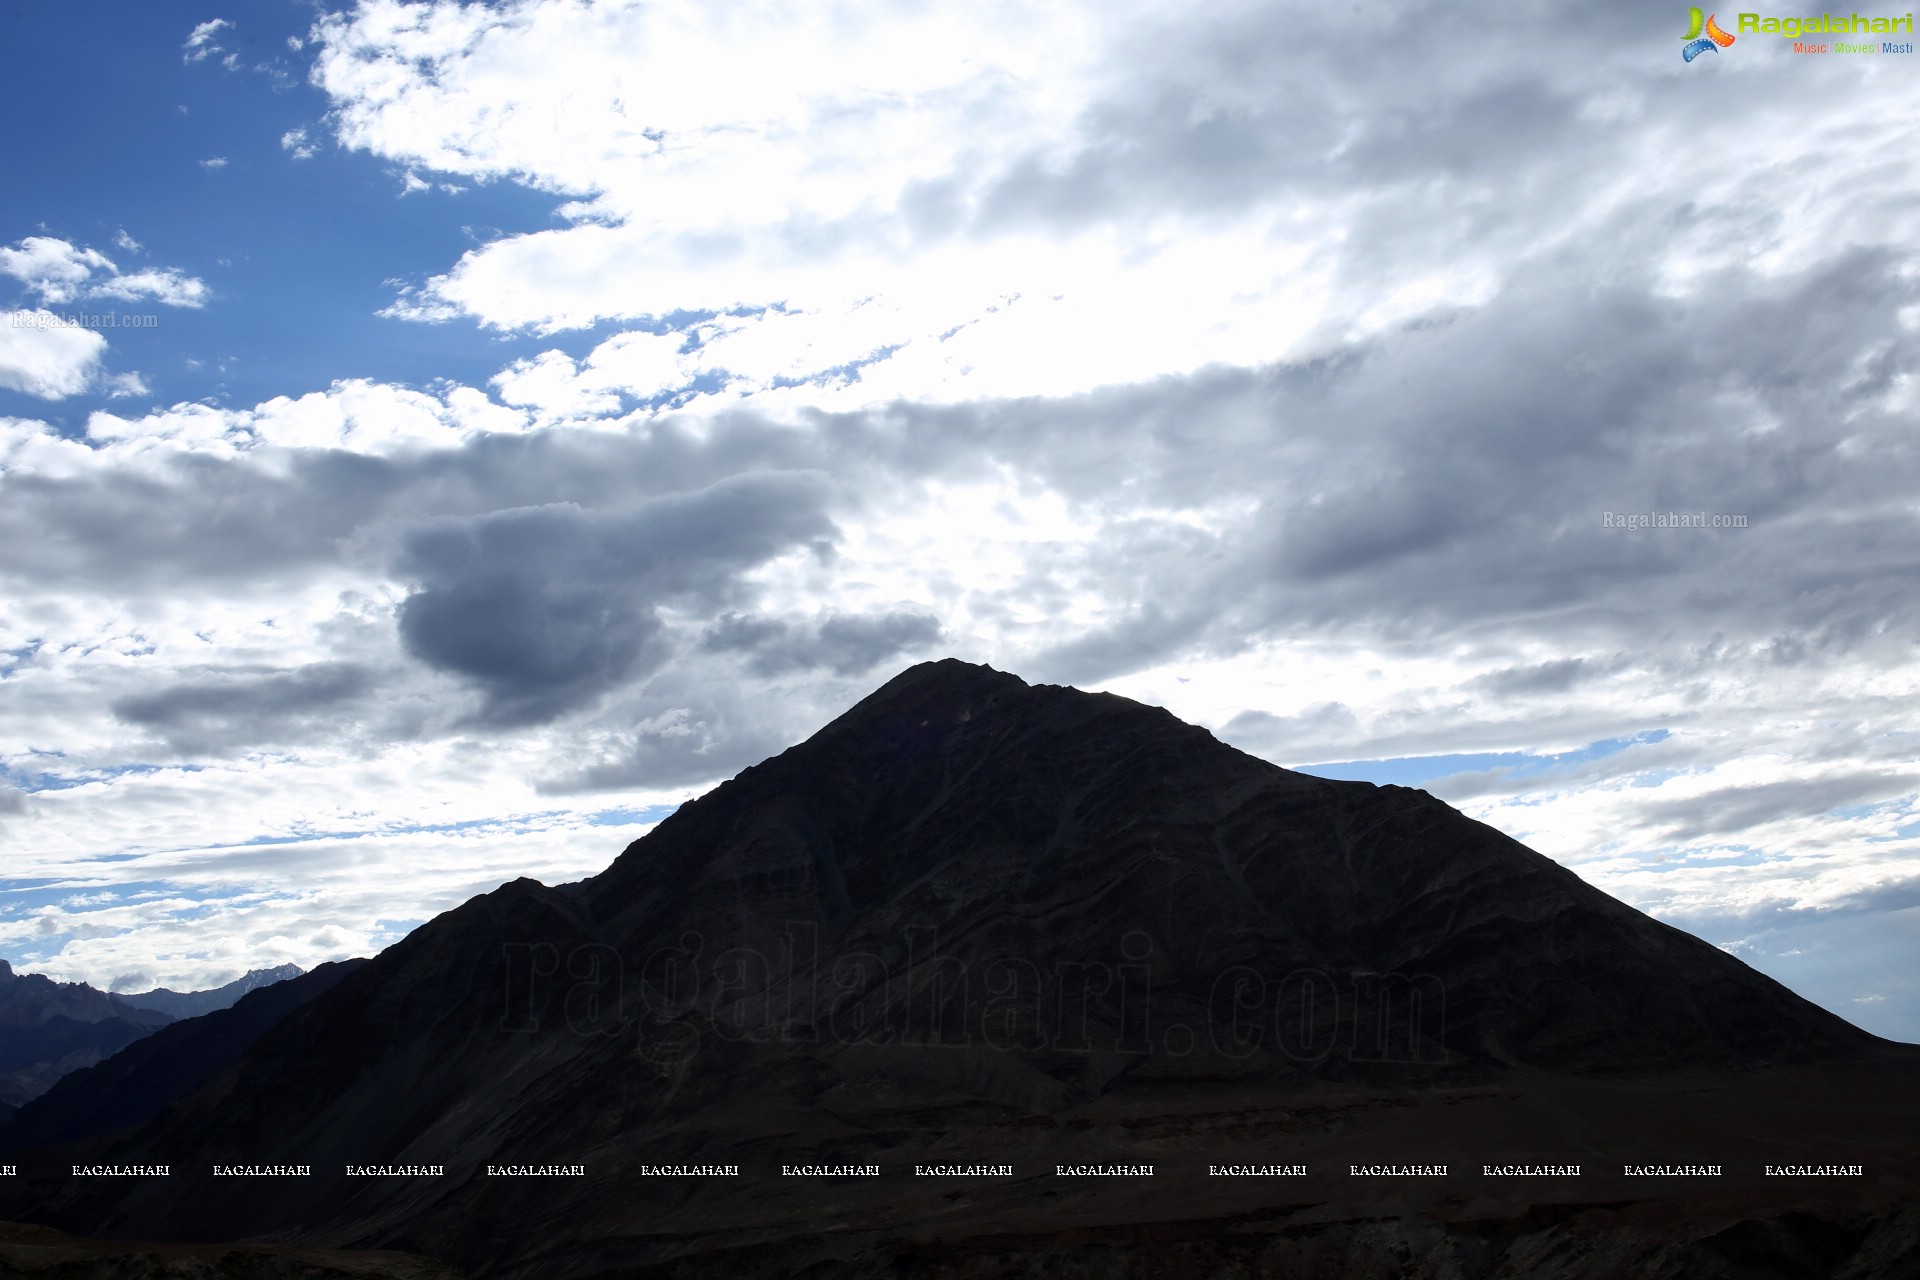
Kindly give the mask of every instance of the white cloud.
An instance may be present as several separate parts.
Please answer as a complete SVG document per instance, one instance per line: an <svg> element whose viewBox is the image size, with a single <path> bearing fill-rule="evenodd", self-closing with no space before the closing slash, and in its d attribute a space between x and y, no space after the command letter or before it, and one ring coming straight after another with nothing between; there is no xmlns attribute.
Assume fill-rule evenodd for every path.
<svg viewBox="0 0 1920 1280"><path fill-rule="evenodd" d="M295 160L303 160L311 158L317 154L318 148L309 141L308 131L302 126L283 133L280 142L282 148L290 152Z"/></svg>
<svg viewBox="0 0 1920 1280"><path fill-rule="evenodd" d="M151 395L151 388L138 372L128 372L103 378L103 388L111 398L125 398Z"/></svg>
<svg viewBox="0 0 1920 1280"><path fill-rule="evenodd" d="M150 269L116 276L94 285L87 296L115 298L132 301L149 300L168 306L197 308L203 305L208 293L205 282L174 269Z"/></svg>
<svg viewBox="0 0 1920 1280"><path fill-rule="evenodd" d="M83 287L96 272L115 272L114 264L97 250L80 248L62 239L40 236L30 236L9 247L0 248L0 271L26 284L43 302L62 303L71 301L85 292Z"/></svg>
<svg viewBox="0 0 1920 1280"><path fill-rule="evenodd" d="M52 425L34 420L0 417L0 477L9 472L30 473L49 479L69 478L82 473L94 464L94 453L83 444L63 438ZM0 638L5 638L10 628L7 619L0 619Z"/></svg>
<svg viewBox="0 0 1920 1280"><path fill-rule="evenodd" d="M1485 88L1486 58L1474 53L1420 86L1345 58L1311 74L1279 76L1236 50L1268 47L1280 29L1316 48L1340 36L1338 22L1231 4L1197 25L1178 7L1145 2L1100 11L1064 4L850 14L762 4L722 11L699 5L523 0L497 7L382 2L322 21L314 79L333 97L339 141L403 164L408 191L432 185L416 170L520 181L574 200L560 207L575 225L497 238L404 294L388 314L429 321L469 315L490 326L550 333L616 318L755 309L681 372L729 373L728 393L840 408L905 396L950 400L1069 391L1225 363L1256 363L1489 297L1520 261L1602 230L1629 212L1703 193L1717 210L1769 207L1763 183L1780 136L1825 149L1796 133L1746 132L1675 170L1651 162L1678 142L1642 73L1621 75L1623 55L1606 45L1553 90ZM1518 112L1608 151L1607 164L1571 164L1582 143L1522 150L1542 197L1497 214L1499 171L1423 184L1416 170L1446 171L1454 142L1408 140L1457 119L1469 135ZM1864 112L1882 123L1849 140L1846 164L1861 198L1846 217L1853 231L1897 242L1916 230L1897 178L1874 165L1904 128L1899 113ZM1709 216L1666 237L1672 279L1681 282L1753 243ZM1794 263L1833 232L1830 208L1800 203L1761 230L1760 263ZM1417 46L1458 36L1427 8L1389 20L1381 35ZM1505 222L1500 238L1460 234L1484 216ZM1846 84L1823 80L1807 91L1846 101ZM866 359L857 381L833 370Z"/></svg>
<svg viewBox="0 0 1920 1280"><path fill-rule="evenodd" d="M141 244L130 235L123 227L116 234L113 241L115 246L127 252L136 253L143 251Z"/></svg>
<svg viewBox="0 0 1920 1280"><path fill-rule="evenodd" d="M43 303L62 304L96 298L155 301L167 306L200 307L209 293L203 281L175 268L151 268L123 274L115 263L100 252L55 237L32 236L0 250L0 271L24 283ZM122 231L116 237L116 245L123 242L136 252L140 246Z"/></svg>
<svg viewBox="0 0 1920 1280"><path fill-rule="evenodd" d="M221 32L232 29L234 24L224 19L216 18L196 25L183 45L183 61L190 63L199 62L224 51L217 38Z"/></svg>
<svg viewBox="0 0 1920 1280"><path fill-rule="evenodd" d="M229 162L227 158L222 156L217 156L200 160L199 163L203 169L213 171L221 169L227 166Z"/></svg>
<svg viewBox="0 0 1920 1280"><path fill-rule="evenodd" d="M44 399L55 400L82 393L96 376L108 342L95 331L62 323L63 318L43 310L8 312L0 323L0 386Z"/></svg>
<svg viewBox="0 0 1920 1280"><path fill-rule="evenodd" d="M227 409L196 403L182 403L135 418L124 418L102 411L90 415L85 435L98 446L101 466L113 466L141 458L161 459L186 452L234 458L254 450L343 449L373 457L422 448L449 448L479 432L515 432L525 429L528 415L493 402L472 388L448 387L442 396L362 379L336 381L327 391L269 400L249 410Z"/></svg>

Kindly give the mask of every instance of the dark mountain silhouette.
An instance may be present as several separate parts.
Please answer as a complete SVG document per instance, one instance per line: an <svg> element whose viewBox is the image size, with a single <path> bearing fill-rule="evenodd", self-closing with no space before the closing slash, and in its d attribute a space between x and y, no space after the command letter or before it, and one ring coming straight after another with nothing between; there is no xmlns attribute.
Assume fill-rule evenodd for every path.
<svg viewBox="0 0 1920 1280"><path fill-rule="evenodd" d="M64 1074L102 1059L175 1019L170 1014L137 1008L83 983L60 983L37 974L16 975L8 962L0 959L0 1101L15 1107L42 1093Z"/></svg>
<svg viewBox="0 0 1920 1280"><path fill-rule="evenodd" d="M70 1073L18 1111L0 1130L0 1152L76 1141L144 1124L211 1078L237 1063L263 1034L299 1006L329 990L367 961L353 960L322 965L310 973L275 981L243 995L235 1004L177 1022L131 1044L100 1063Z"/></svg>
<svg viewBox="0 0 1920 1280"><path fill-rule="evenodd" d="M116 997L123 1002L141 1008L165 1012L176 1018L192 1018L229 1007L249 992L297 977L305 971L298 965L285 964L275 967L251 970L240 978L219 987L200 991L178 992L164 987L137 993L117 992Z"/></svg>
<svg viewBox="0 0 1920 1280"><path fill-rule="evenodd" d="M395 1253L361 1253L251 1245L131 1245L80 1239L47 1228L0 1222L0 1277L31 1277L58 1280L159 1280L163 1277L200 1280L458 1280L457 1274L436 1261Z"/></svg>
<svg viewBox="0 0 1920 1280"><path fill-rule="evenodd" d="M435 919L266 1031L245 1057L138 1131L47 1154L0 1192L8 1214L116 1238L238 1238L420 1252L499 1276L1181 1274L1462 1275L1742 1274L1725 1259L1779 1254L1862 1277L1895 1276L1914 1254L1917 1050L1870 1037L1711 946L1632 910L1550 861L1419 791L1305 777L1240 753L1161 710L950 661L911 668L812 737L681 808L593 879L562 892L520 879ZM1859 1160L1875 1177L1828 1190L1762 1178L1765 1159ZM58 1160L171 1162L173 1178L108 1186L66 1178ZM1469 1178L1482 1161L1577 1161L1590 1175L1567 1184ZM205 1177L214 1162L310 1163L315 1177L273 1182ZM1724 1164L1724 1179L1651 1183L1623 1171L1636 1161ZM1439 1162L1458 1172L1409 1183L1348 1175L1355 1163ZM1215 1178L1210 1165L1299 1161L1310 1174L1290 1180ZM589 1177L489 1178L488 1164L584 1164ZM930 1162L1011 1164L1010 1179L913 1175ZM341 1177L347 1164L444 1165L440 1177ZM1058 1167L1153 1164L1152 1179L1058 1176ZM785 1176L781 1166L871 1166L882 1178ZM686 1176L687 1166L740 1166L739 1177Z"/></svg>

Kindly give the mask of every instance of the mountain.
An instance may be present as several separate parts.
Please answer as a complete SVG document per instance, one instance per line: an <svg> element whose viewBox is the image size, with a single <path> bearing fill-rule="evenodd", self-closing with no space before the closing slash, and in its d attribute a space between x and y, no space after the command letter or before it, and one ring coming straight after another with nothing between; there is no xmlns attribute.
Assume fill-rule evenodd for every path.
<svg viewBox="0 0 1920 1280"><path fill-rule="evenodd" d="M265 1031L243 1058L137 1131L20 1157L22 1176L0 1185L5 1214L115 1238L250 1238L328 1247L402 1249L499 1277L1114 1274L1746 1275L1741 1258L1798 1257L1804 1274L1911 1275L1920 1162L1920 1050L1876 1040L1713 947L1634 911L1545 858L1417 790L1308 778L1243 754L1159 709L950 661L912 667L813 736L679 809L597 876L564 892L520 879L434 919ZM1869 1167L1872 1179L1836 1184L1765 1178L1764 1162L1812 1159ZM174 1177L113 1185L65 1176L77 1161L172 1164ZM1571 1182L1480 1176L1483 1160L1579 1163ZM216 1162L310 1164L315 1175L286 1181L209 1177ZM444 1176L344 1177L347 1165L443 1165ZM587 1176L489 1177L503 1164L584 1166ZM1215 1166L1297 1165L1301 1177L1221 1177ZM1009 1176L914 1175L934 1164L1011 1166ZM1724 1166L1725 1177L1639 1176L1668 1167ZM784 1173L875 1165L879 1177ZM1406 1180L1352 1169L1447 1168ZM1153 1177L1076 1175L1151 1165Z"/></svg>
<svg viewBox="0 0 1920 1280"><path fill-rule="evenodd" d="M182 993L163 989L137 994L106 993L83 983L61 983L40 975L16 975L7 961L0 959L0 1103L15 1108L39 1096L67 1074L102 1061L168 1023L230 1006L248 991L298 975L302 970L293 964L255 971L216 990Z"/></svg>
<svg viewBox="0 0 1920 1280"><path fill-rule="evenodd" d="M0 1154L43 1145L73 1142L145 1123L210 1079L237 1063L264 1033L304 1003L328 991L364 963L364 959L323 964L310 973L274 980L247 993L231 1006L176 1022L132 1043L104 1061L68 1074L0 1124Z"/></svg>
<svg viewBox="0 0 1920 1280"><path fill-rule="evenodd" d="M138 993L116 993L118 1000L136 1007L164 1012L177 1019L192 1018L229 1007L249 992L297 977L305 972L299 965L285 964L271 968L250 970L243 977L217 988L190 992L177 992L164 988Z"/></svg>
<svg viewBox="0 0 1920 1280"><path fill-rule="evenodd" d="M161 1277L245 1280L458 1280L457 1275L436 1261L395 1253L355 1253L263 1246L199 1245L130 1245L79 1239L46 1228L0 1222L0 1275L66 1280L157 1280Z"/></svg>
<svg viewBox="0 0 1920 1280"><path fill-rule="evenodd" d="M60 983L40 975L16 975L7 961L0 959L0 1102L16 1107L43 1092L64 1074L102 1060L126 1045L175 1020L167 1013L137 1008L83 983Z"/></svg>

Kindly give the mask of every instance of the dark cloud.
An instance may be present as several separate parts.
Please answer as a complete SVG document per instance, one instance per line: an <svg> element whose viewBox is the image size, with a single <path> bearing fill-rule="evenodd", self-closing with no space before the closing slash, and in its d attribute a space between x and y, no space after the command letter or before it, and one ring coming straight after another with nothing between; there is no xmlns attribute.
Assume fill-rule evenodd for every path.
<svg viewBox="0 0 1920 1280"><path fill-rule="evenodd" d="M827 547L836 530L825 513L826 490L813 476L758 474L728 479L696 493L664 496L621 511L589 511L569 503L507 510L469 519L445 519L416 526L403 536L397 569L417 587L399 608L399 631L407 652L430 666L469 681L484 694L478 720L493 725L536 725L583 706L663 661L668 650L653 643L660 629L657 606L673 600L709 610L731 598L737 574L798 546Z"/></svg>
<svg viewBox="0 0 1920 1280"><path fill-rule="evenodd" d="M286 740L312 730L313 722L331 720L327 713L363 699L374 687L374 673L364 666L342 662L325 662L285 671L232 670L200 674L152 693L128 695L115 699L109 706L115 717L125 723L157 731L185 753L220 754L254 743Z"/></svg>
<svg viewBox="0 0 1920 1280"><path fill-rule="evenodd" d="M166 729L205 719L299 714L359 696L370 686L368 670L345 663L321 663L290 671L256 675L233 671L211 679L178 683L156 693L118 698L112 705L114 715L125 722Z"/></svg>
<svg viewBox="0 0 1920 1280"><path fill-rule="evenodd" d="M1658 839L1680 843L1725 839L1752 828L1787 818L1816 818L1838 808L1891 800L1913 793L1920 775L1910 772L1854 771L1831 776L1761 785L1725 788L1682 799L1657 801L1642 806L1643 819L1650 825L1663 824Z"/></svg>
<svg viewBox="0 0 1920 1280"><path fill-rule="evenodd" d="M1562 693L1581 683L1598 677L1603 673L1604 667L1581 657L1569 657L1523 667L1510 667L1487 673L1470 681L1470 687L1484 690L1495 697L1504 697Z"/></svg>
<svg viewBox="0 0 1920 1280"><path fill-rule="evenodd" d="M406 471L384 460L317 450L297 458L286 474L208 454L189 453L121 468L97 468L79 476L8 474L8 501L0 506L0 565L0 574L35 582L58 576L91 589L137 593L168 590L156 583L155 571L225 588L310 572L340 562L340 539L379 516L409 480Z"/></svg>
<svg viewBox="0 0 1920 1280"><path fill-rule="evenodd" d="M755 674L770 676L821 668L842 676L858 675L887 660L924 649L942 638L942 627L936 616L910 611L851 616L832 614L813 622L791 622L726 614L706 630L701 646L710 652L748 654L748 666Z"/></svg>

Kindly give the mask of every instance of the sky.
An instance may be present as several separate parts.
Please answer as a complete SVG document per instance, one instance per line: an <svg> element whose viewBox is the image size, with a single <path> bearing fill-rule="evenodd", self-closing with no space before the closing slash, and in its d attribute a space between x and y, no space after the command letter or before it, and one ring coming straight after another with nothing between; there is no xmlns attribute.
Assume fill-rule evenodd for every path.
<svg viewBox="0 0 1920 1280"><path fill-rule="evenodd" d="M911 662L947 656L1157 704L1278 765L1423 788L1878 1034L1920 1041L1920 444L1920 101L1912 52L1810 53L1758 32L1684 60L1685 6L1408 3L767 3L612 0L234 5L100 0L0 10L0 63L15 110L0 135L0 952L19 969L115 988L212 986L250 968L372 953L434 914L523 873L555 884L594 873L679 803L806 736Z"/></svg>

